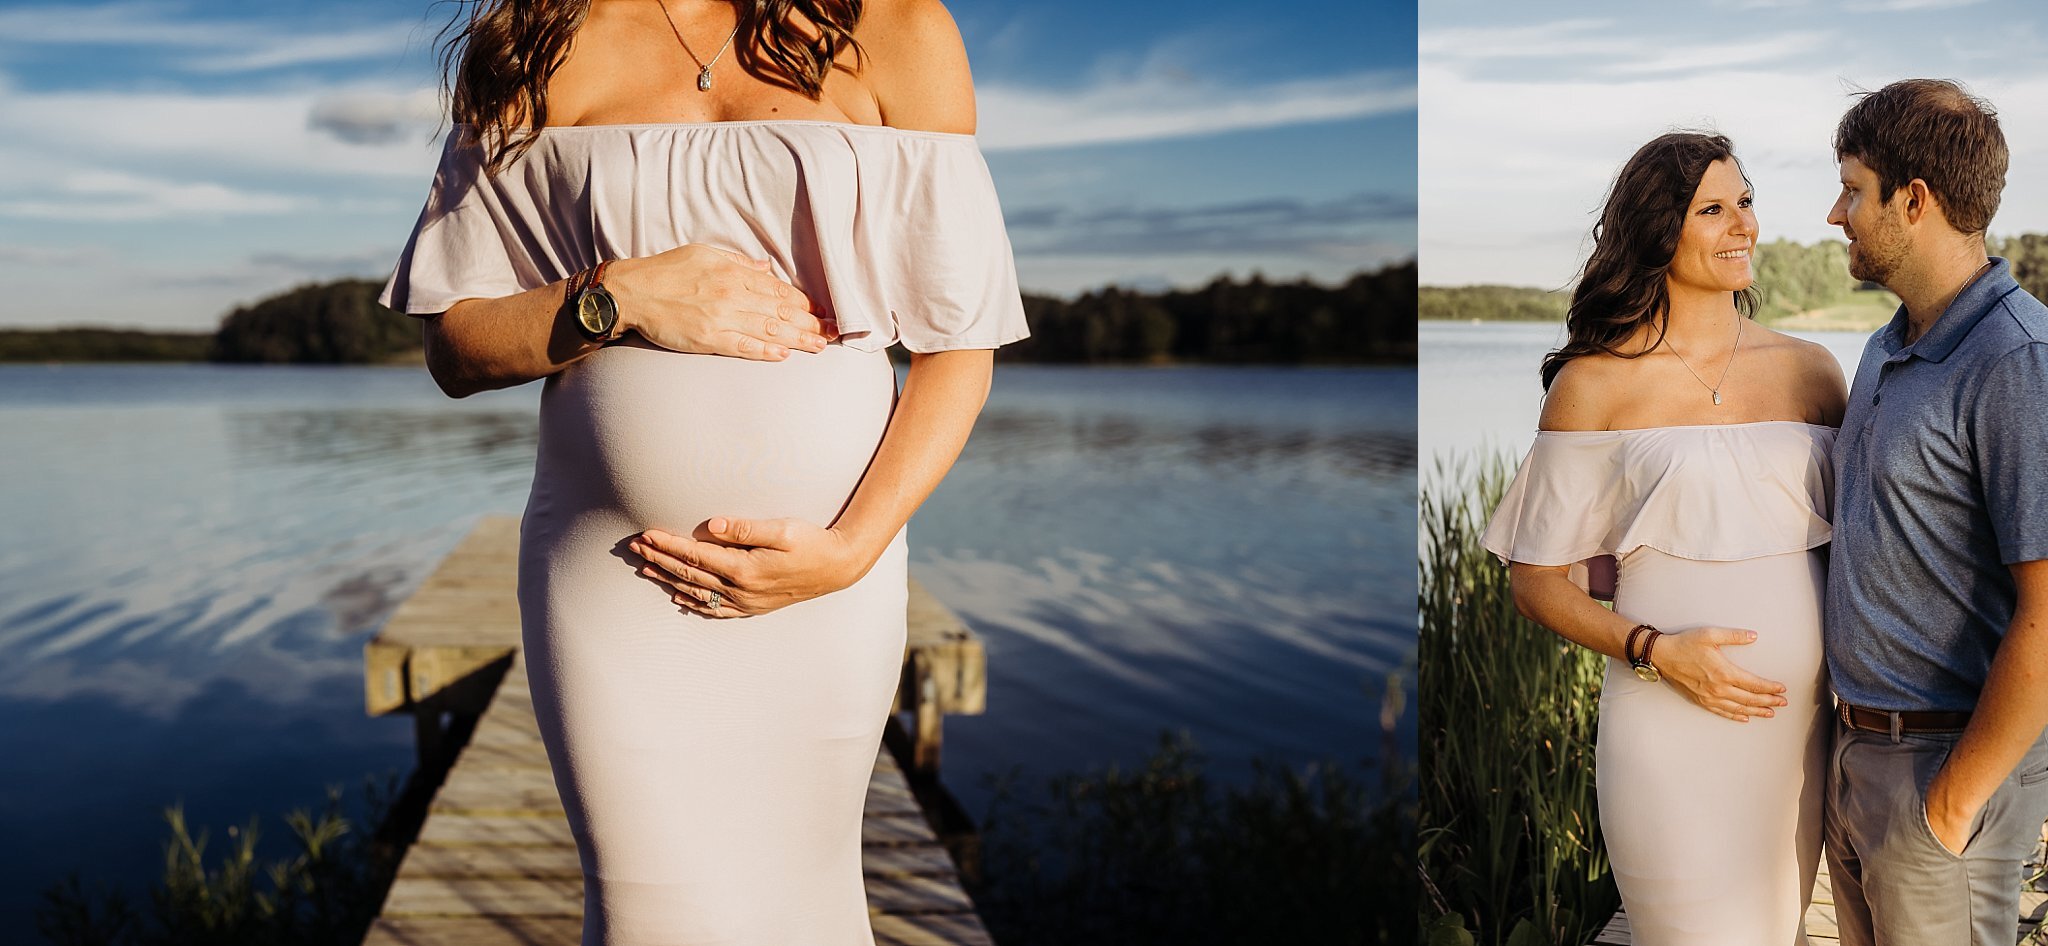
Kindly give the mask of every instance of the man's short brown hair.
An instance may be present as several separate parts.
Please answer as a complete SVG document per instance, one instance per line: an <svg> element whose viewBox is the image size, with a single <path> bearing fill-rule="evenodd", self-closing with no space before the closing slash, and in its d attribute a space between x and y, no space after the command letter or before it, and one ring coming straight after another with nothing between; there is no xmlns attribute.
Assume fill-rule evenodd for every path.
<svg viewBox="0 0 2048 946"><path fill-rule="evenodd" d="M1940 203L1950 224L1963 233L1984 233L1998 208L2009 160L2007 146L1992 106L1949 79L1908 79L1889 84L1876 92L1864 93L1842 118L1833 141L1837 158L1853 157L1876 172L1880 182L1879 200L1888 202L1897 189L1917 178L1925 182Z"/></svg>

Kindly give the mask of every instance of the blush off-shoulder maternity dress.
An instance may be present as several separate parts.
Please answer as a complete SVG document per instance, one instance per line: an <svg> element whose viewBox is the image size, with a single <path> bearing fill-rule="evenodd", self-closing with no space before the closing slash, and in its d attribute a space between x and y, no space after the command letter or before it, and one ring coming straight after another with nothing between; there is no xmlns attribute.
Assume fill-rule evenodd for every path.
<svg viewBox="0 0 2048 946"><path fill-rule="evenodd" d="M712 516L795 518L829 526L850 498L875 454L895 402L895 375L883 349L899 341L912 352L995 347L1027 336L1011 252L990 174L972 136L829 122L782 121L554 127L495 177L483 174L481 150L451 132L428 202L380 301L407 314L439 313L463 298L505 296L562 279L604 259L648 256L692 242L766 259L837 322L840 337L822 352L771 363L658 349L636 339L601 349L544 380L535 476L522 524L518 589L534 706L585 874L585 946L866 946L871 943L859 844L865 790L899 671L905 639L906 548L903 534L853 587L760 616L711 620L680 610L661 586L638 576L625 540L650 527L685 535Z"/></svg>
<svg viewBox="0 0 2048 946"><path fill-rule="evenodd" d="M1481 541L1505 562L1574 566L1574 578L1598 594L1609 577L1615 613L1669 632L1712 625L1756 631L1756 641L1722 651L1738 667L1786 685L1789 705L1743 724L1700 709L1668 684L1643 682L1624 661L1609 659L1600 697L1596 755L1599 822L1635 942L1643 946L1785 946L1806 942L1802 925L1818 863L1828 724L1820 628L1826 544L1831 538L1833 428L1772 420L1760 423L1584 432L1540 431Z"/></svg>

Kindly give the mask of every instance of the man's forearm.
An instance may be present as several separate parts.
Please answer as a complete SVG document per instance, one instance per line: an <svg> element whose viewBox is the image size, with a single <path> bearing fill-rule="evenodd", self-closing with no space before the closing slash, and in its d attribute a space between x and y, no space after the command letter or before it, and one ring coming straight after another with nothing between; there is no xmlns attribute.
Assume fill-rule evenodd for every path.
<svg viewBox="0 0 2048 946"><path fill-rule="evenodd" d="M1930 819L1965 821L1973 819L2048 726L2048 605L2039 594L2028 594L2027 578L2022 578L2022 601L2000 645L1971 720L1945 764L1928 787L1927 804ZM2016 575L2023 568L2048 564L2036 562L2015 569Z"/></svg>

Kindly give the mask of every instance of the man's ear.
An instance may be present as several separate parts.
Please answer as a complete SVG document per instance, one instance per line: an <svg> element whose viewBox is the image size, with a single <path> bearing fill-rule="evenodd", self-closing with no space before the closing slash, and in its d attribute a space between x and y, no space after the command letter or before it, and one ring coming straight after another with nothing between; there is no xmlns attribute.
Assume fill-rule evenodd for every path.
<svg viewBox="0 0 2048 946"><path fill-rule="evenodd" d="M1904 210L1906 222L1910 224L1919 224L1935 206L1935 200L1931 190L1923 179L1914 178L1900 188L1899 196L1905 198Z"/></svg>

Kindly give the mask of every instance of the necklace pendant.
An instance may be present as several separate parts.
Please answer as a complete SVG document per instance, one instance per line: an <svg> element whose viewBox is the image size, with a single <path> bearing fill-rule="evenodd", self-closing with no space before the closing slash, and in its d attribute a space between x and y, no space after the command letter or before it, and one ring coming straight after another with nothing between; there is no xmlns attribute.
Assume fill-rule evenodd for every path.
<svg viewBox="0 0 2048 946"><path fill-rule="evenodd" d="M1715 406L1720 406L1722 403L1722 397L1719 391L1717 390L1712 393L1712 398Z"/></svg>
<svg viewBox="0 0 2048 946"><path fill-rule="evenodd" d="M702 68L697 79L697 87L700 92L708 92L712 87L712 72L709 65Z"/></svg>

